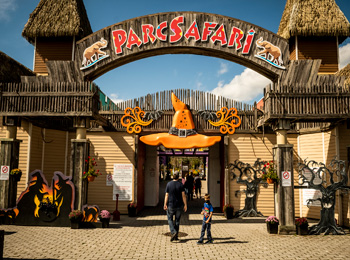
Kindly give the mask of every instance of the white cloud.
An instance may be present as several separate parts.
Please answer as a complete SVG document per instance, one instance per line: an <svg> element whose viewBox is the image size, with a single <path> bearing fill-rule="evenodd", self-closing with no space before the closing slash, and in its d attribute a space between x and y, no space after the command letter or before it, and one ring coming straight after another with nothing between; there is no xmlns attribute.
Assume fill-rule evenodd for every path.
<svg viewBox="0 0 350 260"><path fill-rule="evenodd" d="M341 69L346 66L346 65L350 63L350 43L347 44L339 48L339 68Z"/></svg>
<svg viewBox="0 0 350 260"><path fill-rule="evenodd" d="M8 21L10 17L9 13L10 11L14 11L17 7L16 0L0 0L0 20L3 20Z"/></svg>
<svg viewBox="0 0 350 260"><path fill-rule="evenodd" d="M232 79L230 83L224 85L222 81L219 82L217 87L211 91L213 94L233 99L239 101L246 102L250 101L254 101L254 97L255 98L263 93L263 90L271 81L267 78L250 69L246 68L241 74L236 76Z"/></svg>
<svg viewBox="0 0 350 260"><path fill-rule="evenodd" d="M125 101L123 99L119 99L118 96L118 94L113 93L110 95L110 99L116 104Z"/></svg>
<svg viewBox="0 0 350 260"><path fill-rule="evenodd" d="M218 75L222 75L226 73L227 71L228 73L228 65L225 63L221 62L220 64L220 68L218 72Z"/></svg>

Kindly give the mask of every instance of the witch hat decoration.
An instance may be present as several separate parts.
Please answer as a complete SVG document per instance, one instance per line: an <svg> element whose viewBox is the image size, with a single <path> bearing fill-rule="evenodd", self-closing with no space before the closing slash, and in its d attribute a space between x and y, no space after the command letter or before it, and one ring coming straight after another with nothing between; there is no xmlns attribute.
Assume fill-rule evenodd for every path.
<svg viewBox="0 0 350 260"><path fill-rule="evenodd" d="M195 126L193 120L192 115L190 111L185 104L176 97L174 93L172 93L172 103L175 110L175 114L173 118L173 122L171 127L168 133L158 133L140 137L140 140L146 144L154 146L162 145L167 148L180 149L200 148L204 147L208 147L213 145L221 140L221 136L209 136L198 134L195 130Z"/></svg>

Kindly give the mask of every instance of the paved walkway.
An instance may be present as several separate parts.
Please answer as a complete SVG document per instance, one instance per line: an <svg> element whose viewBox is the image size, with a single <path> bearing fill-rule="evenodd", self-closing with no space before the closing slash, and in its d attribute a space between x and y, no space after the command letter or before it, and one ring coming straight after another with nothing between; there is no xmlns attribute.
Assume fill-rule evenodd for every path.
<svg viewBox="0 0 350 260"><path fill-rule="evenodd" d="M120 221L112 223L110 229L77 229L49 227L35 227L6 225L0 226L5 232L4 259L143 259L254 259L350 259L350 236L348 230L345 236L292 236L273 235L267 234L265 223L239 223L235 220L226 220L222 214L215 212L212 226L213 244L196 245L201 227L201 218L200 211L204 199L196 199L189 202L189 211L181 218L180 235L180 242L170 243L169 231L165 213L162 209L162 201L159 207L146 208L135 219L122 215Z"/></svg>

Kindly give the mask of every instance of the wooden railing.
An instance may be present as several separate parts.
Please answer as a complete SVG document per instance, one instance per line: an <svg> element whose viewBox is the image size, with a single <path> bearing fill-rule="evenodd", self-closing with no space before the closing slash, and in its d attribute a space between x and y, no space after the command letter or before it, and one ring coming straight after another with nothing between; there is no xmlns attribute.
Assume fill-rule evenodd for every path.
<svg viewBox="0 0 350 260"><path fill-rule="evenodd" d="M349 90L337 84L330 82L321 82L320 84L312 86L299 85L297 84L293 86L274 85L273 87L269 87L265 92L264 101L264 113L265 123L277 119L290 119L294 121L309 122L318 122L320 121L329 122L350 117L350 95Z"/></svg>
<svg viewBox="0 0 350 260"><path fill-rule="evenodd" d="M59 82L61 83L47 84L42 84L4 83L0 83L0 115L13 116L89 116L98 115L99 109L99 103L98 88L89 82L77 83L73 83Z"/></svg>
<svg viewBox="0 0 350 260"><path fill-rule="evenodd" d="M125 131L126 129L121 124L121 118L124 114L124 110L128 107L133 108L137 106L146 112L159 110L164 112L161 118L153 122L148 127L143 127L143 131L159 131L167 132L171 126L174 114L173 107L171 100L171 93L173 92L179 99L185 103L192 112L193 118L197 131L204 132L219 132L218 128L213 126L208 122L204 120L198 115L198 111L207 111L215 113L223 107L231 108L234 107L238 110L238 114L241 118L241 126L236 130L242 132L247 131L251 132L256 130L258 112L253 105L246 104L222 97L219 97L211 93L193 90L176 89L178 90L159 92L142 97L126 101L116 104L110 103L102 107L100 114L104 117L109 119L109 121L117 131Z"/></svg>

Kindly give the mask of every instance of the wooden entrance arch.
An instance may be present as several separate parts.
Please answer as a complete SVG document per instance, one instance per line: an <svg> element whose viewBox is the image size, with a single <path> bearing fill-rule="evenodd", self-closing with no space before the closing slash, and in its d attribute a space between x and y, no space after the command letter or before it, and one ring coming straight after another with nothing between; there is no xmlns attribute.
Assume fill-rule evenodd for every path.
<svg viewBox="0 0 350 260"><path fill-rule="evenodd" d="M274 81L279 78L288 65L289 61L289 48L288 41L271 32L253 24L225 16L205 13L189 12L171 12L144 16L124 21L105 28L77 42L75 56L75 67L80 69L82 78L86 80L93 80L107 72L113 69L133 61L153 56L165 54L193 54L217 57L238 63L254 70Z"/></svg>

